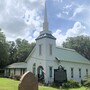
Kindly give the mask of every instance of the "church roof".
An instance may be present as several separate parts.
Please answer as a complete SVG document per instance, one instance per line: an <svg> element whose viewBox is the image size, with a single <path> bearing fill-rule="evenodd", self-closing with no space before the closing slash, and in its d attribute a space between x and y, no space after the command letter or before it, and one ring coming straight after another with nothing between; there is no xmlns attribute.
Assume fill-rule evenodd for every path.
<svg viewBox="0 0 90 90"><path fill-rule="evenodd" d="M56 56L59 60L64 61L73 62L82 63L86 64L84 63L89 64L90 64L90 61L89 60L85 58L74 50L73 49L63 48L56 47Z"/></svg>
<svg viewBox="0 0 90 90"><path fill-rule="evenodd" d="M20 63L14 63L10 65L9 65L6 67L4 68L27 68L27 63L23 62L18 62Z"/></svg>
<svg viewBox="0 0 90 90"><path fill-rule="evenodd" d="M52 34L46 33L42 33L44 34L39 35L36 40L38 40L44 38L48 38L56 40L56 39Z"/></svg>

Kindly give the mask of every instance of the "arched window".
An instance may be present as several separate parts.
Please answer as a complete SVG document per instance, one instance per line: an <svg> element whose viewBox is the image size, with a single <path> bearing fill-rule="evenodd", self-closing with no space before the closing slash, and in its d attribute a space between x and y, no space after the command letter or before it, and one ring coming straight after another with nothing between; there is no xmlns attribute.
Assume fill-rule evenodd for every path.
<svg viewBox="0 0 90 90"><path fill-rule="evenodd" d="M34 63L33 66L33 73L35 76L36 72L36 63Z"/></svg>

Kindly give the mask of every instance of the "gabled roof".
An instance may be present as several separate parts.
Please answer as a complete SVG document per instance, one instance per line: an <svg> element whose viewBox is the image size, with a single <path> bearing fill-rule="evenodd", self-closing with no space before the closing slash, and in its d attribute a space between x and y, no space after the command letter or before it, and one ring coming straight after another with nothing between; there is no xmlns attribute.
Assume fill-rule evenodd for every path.
<svg viewBox="0 0 90 90"><path fill-rule="evenodd" d="M83 63L90 64L90 61L75 51L76 50L66 48L62 48L56 47L56 56L59 60L66 61L75 62L79 63Z"/></svg>
<svg viewBox="0 0 90 90"><path fill-rule="evenodd" d="M9 65L6 67L4 68L27 68L27 63L23 62L18 62L20 63L14 63L10 65Z"/></svg>
<svg viewBox="0 0 90 90"><path fill-rule="evenodd" d="M27 62L29 58L33 53L36 49L36 44L27 58L26 58L25 62Z"/></svg>

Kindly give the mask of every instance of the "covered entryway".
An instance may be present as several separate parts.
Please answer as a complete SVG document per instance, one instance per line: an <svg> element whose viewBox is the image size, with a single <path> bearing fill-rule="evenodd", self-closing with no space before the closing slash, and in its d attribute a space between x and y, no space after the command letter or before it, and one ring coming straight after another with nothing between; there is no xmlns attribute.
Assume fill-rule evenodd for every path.
<svg viewBox="0 0 90 90"><path fill-rule="evenodd" d="M44 78L44 74L43 70L44 70L42 66L39 66L37 69L38 80L39 82L43 82Z"/></svg>

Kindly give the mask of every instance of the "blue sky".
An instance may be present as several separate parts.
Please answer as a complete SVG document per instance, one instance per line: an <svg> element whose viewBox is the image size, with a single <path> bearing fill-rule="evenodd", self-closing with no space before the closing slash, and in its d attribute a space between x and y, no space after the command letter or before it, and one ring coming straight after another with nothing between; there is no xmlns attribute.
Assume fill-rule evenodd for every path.
<svg viewBox="0 0 90 90"><path fill-rule="evenodd" d="M26 39L27 40L31 43L31 42L35 42L35 39L43 29L42 30L43 20L44 6L45 0L0 0L0 26L5 34L7 38L7 40L14 40L18 38ZM49 30L51 30L53 35L57 38L56 42L59 47L65 39L72 36L72 37L80 35L90 35L90 0L46 0L47 6L48 21L49 25Z"/></svg>

